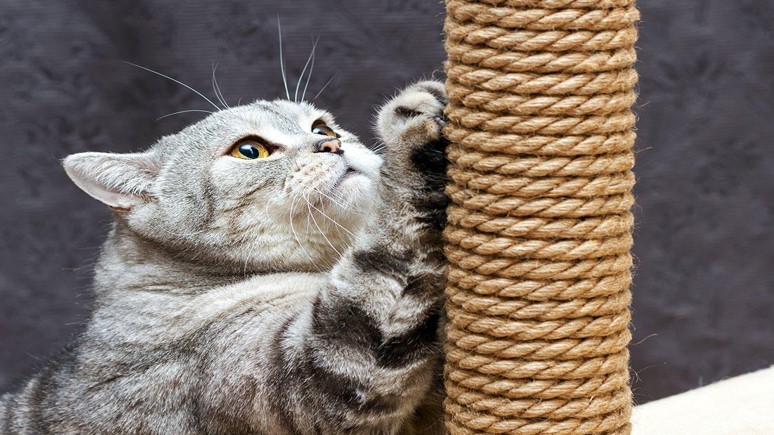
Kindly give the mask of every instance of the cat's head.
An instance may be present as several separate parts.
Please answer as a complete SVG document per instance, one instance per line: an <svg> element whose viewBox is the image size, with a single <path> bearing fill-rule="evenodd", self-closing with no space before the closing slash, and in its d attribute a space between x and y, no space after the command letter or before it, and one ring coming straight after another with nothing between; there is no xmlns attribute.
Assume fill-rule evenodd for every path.
<svg viewBox="0 0 774 435"><path fill-rule="evenodd" d="M223 268L224 274L230 271L291 270L316 270L330 266L362 228L375 201L381 158L363 145L355 135L340 128L330 114L307 103L278 100L258 102L217 112L173 135L163 137L147 151L133 154L87 153L74 154L64 160L65 171L82 190L112 208L121 225L139 237L162 247L183 260Z"/></svg>

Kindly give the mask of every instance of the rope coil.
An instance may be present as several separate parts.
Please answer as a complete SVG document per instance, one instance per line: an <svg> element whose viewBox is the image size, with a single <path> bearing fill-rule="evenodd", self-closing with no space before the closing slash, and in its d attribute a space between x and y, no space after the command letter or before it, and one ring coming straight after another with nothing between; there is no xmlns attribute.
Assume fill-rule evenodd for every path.
<svg viewBox="0 0 774 435"><path fill-rule="evenodd" d="M446 134L450 141L447 195L452 199L445 236L448 261L445 424L450 434L498 433L507 434L630 434L631 396L628 371L630 304L633 185L634 104L636 23L639 17L634 0L446 0L447 89L449 97Z"/></svg>

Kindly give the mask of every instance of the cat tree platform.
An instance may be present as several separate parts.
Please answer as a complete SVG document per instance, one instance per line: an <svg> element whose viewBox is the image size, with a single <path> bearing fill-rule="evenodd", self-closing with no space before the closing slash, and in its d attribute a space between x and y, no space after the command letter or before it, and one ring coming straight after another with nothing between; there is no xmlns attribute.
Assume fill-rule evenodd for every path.
<svg viewBox="0 0 774 435"><path fill-rule="evenodd" d="M772 367L722 381L690 391L635 407L632 415L633 435L774 435L774 365Z"/></svg>

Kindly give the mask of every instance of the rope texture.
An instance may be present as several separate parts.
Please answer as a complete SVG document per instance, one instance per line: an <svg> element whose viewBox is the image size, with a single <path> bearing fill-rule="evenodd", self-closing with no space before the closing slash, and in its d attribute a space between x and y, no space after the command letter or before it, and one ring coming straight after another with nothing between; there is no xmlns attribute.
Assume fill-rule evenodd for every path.
<svg viewBox="0 0 774 435"><path fill-rule="evenodd" d="M634 70L637 12L633 0L446 0L447 107L450 168L447 195L452 199L445 234L448 260L445 423L450 434L630 434L631 395L628 372L632 229L634 116L631 111L637 75Z"/></svg>

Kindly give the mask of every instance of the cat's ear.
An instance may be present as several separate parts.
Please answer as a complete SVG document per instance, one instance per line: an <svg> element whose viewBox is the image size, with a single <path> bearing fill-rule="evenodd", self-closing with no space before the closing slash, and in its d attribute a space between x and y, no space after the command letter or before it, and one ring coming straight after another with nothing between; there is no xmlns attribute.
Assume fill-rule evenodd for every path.
<svg viewBox="0 0 774 435"><path fill-rule="evenodd" d="M113 208L124 209L129 209L136 205L146 201L148 189L159 174L160 162L157 156L152 152L125 154L102 153L96 152L86 152L71 155L64 159L63 165L67 174L75 184L89 195Z"/></svg>

